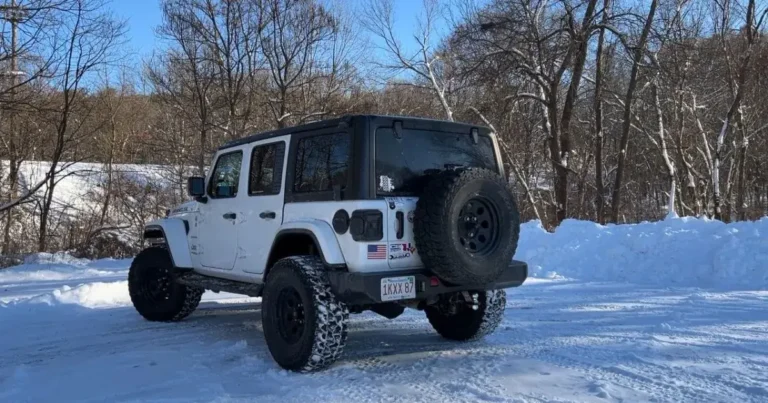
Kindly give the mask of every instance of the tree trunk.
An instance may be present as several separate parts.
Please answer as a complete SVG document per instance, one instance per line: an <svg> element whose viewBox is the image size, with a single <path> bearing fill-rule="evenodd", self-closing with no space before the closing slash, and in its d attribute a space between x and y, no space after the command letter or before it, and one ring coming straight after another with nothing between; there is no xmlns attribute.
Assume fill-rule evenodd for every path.
<svg viewBox="0 0 768 403"><path fill-rule="evenodd" d="M48 220L52 203L54 189L56 184L55 179L55 175L51 174L48 179L47 187L41 209L38 243L38 252L44 252L47 250ZM50 172L55 172L55 164L53 164L51 168Z"/></svg>
<svg viewBox="0 0 768 403"><path fill-rule="evenodd" d="M653 0L651 4L639 42L635 49L632 68L626 96L624 102L624 110L622 132L615 179L612 198L612 218L613 222L618 223L621 200L621 192L624 170L626 163L629 135L631 128L631 119L632 115L631 110L634 98L634 94L637 84L637 78L647 39L650 32L658 1L659 0Z"/></svg>
<svg viewBox="0 0 768 403"><path fill-rule="evenodd" d="M743 122L743 117L741 111L737 115L737 125L739 128L741 135L741 146L739 150L738 161L738 172L736 198L736 220L743 221L747 219L746 211L747 207L745 200L746 186L745 172L746 168L746 159L749 142Z"/></svg>
<svg viewBox="0 0 768 403"><path fill-rule="evenodd" d="M14 157L16 154L12 154L9 163L9 174L8 178L9 182L9 186L8 203L17 198L18 179L20 164ZM11 253L11 236L10 231L14 221L14 209L12 208L6 211L6 218L3 233L3 238L2 253L5 255Z"/></svg>
<svg viewBox="0 0 768 403"><path fill-rule="evenodd" d="M21 163L17 158L16 142L15 141L16 135L14 121L15 111L11 110L9 118L9 129L10 135L8 139L9 165L9 173L8 178L9 186L8 201L9 203L17 197L17 192L19 168ZM11 45L10 54L11 88L9 92L11 104L15 101L16 87L16 71L18 70L17 61L18 19L11 17ZM3 232L2 254L9 254L11 245L10 232L14 219L13 208L7 210L6 215L6 220ZM17 11L16 0L11 0L9 7L11 11L9 15Z"/></svg>
<svg viewBox="0 0 768 403"><path fill-rule="evenodd" d="M107 176L104 199L102 206L99 224L100 227L105 225L108 212L110 206L113 181L113 167L116 137L116 125L114 115L113 115L110 120L111 137L109 146L108 159L106 165L106 172Z"/></svg>
<svg viewBox="0 0 768 403"><path fill-rule="evenodd" d="M657 134L659 138L659 147L664 164L667 172L666 172L670 185L667 206L667 218L678 218L676 210L675 199L677 189L675 166L673 161L669 154L667 147L666 136L664 126L663 113L658 92L658 84L654 81L652 88L657 120Z"/></svg>
<svg viewBox="0 0 768 403"><path fill-rule="evenodd" d="M197 164L198 166L198 172L200 176L205 176L205 169L206 149L206 145L208 140L208 136L207 129L205 122L202 122L202 127L200 130L200 146Z"/></svg>
<svg viewBox="0 0 768 403"><path fill-rule="evenodd" d="M725 138L729 129L729 123L739 118L741 103L744 93L744 88L748 77L749 69L748 69L754 46L756 28L753 23L755 19L755 0L749 0L744 26L743 30L746 36L747 42L747 47L741 58L741 63L736 77L729 77L733 99L718 136L715 148L715 158L712 171L714 214L716 220L722 220L722 200L720 188L719 171L724 149ZM722 38L723 42L723 49L726 56L726 62L730 64L730 59L728 55L727 42L725 28L723 28Z"/></svg>
<svg viewBox="0 0 768 403"><path fill-rule="evenodd" d="M599 33L596 58L597 59L595 83L594 105L595 113L595 156L596 218L600 224L605 224L605 216L604 212L605 200L603 177L603 145L604 141L603 124L603 115L602 84L604 72L604 58L603 51L604 45L605 29L601 28ZM607 23L610 6L610 0L604 0L603 8L604 6L602 21L604 25Z"/></svg>

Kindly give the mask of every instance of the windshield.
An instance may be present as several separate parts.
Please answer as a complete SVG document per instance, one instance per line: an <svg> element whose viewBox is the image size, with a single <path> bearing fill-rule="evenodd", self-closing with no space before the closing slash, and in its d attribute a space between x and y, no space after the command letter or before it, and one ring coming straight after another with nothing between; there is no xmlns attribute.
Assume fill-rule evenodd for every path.
<svg viewBox="0 0 768 403"><path fill-rule="evenodd" d="M425 175L447 169L458 167L480 167L496 171L497 167L491 139L485 135L478 135L478 144L474 144L470 133L455 133L402 129L402 138L398 139L391 128L379 128L376 132L375 172L378 195L395 196L418 195L425 185Z"/></svg>

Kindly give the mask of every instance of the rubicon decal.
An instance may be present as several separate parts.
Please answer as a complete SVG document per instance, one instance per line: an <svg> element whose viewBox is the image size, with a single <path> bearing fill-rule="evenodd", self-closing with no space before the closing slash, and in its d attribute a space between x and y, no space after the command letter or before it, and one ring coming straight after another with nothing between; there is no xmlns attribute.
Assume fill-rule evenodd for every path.
<svg viewBox="0 0 768 403"><path fill-rule="evenodd" d="M412 254L409 252L400 252L396 254L391 254L389 255L389 259L392 260L408 258L412 257Z"/></svg>

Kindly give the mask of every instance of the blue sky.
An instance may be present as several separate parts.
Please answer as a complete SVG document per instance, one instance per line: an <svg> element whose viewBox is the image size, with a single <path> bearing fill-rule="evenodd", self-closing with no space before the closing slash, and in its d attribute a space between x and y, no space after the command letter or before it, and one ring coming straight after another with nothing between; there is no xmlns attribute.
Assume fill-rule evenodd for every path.
<svg viewBox="0 0 768 403"><path fill-rule="evenodd" d="M151 55L152 51L161 47L161 43L157 41L154 30L161 22L161 11L159 5L159 0L112 0L109 7L116 17L127 20L128 27L127 38L128 51L134 60L138 61ZM398 32L404 32L402 40L406 46L410 43L412 30L416 23L417 16L421 11L423 3L419 0L395 0L396 5L395 13ZM351 3L358 0L345 0Z"/></svg>

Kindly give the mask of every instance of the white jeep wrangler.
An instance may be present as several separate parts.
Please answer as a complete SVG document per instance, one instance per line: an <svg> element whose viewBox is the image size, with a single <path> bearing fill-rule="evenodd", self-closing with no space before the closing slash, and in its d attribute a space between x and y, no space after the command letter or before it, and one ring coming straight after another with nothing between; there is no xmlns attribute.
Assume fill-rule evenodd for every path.
<svg viewBox="0 0 768 403"><path fill-rule="evenodd" d="M527 264L513 259L519 237L519 215L502 166L496 138L486 128L436 120L380 116L351 116L253 135L224 145L216 153L209 176L188 178L187 192L195 199L171 211L167 217L147 224L143 234L149 246L134 259L129 272L129 292L136 310L149 321L174 321L183 319L195 310L205 289L262 297L261 315L265 340L273 359L284 368L297 371L310 371L325 368L340 357L346 340L348 314L370 310L388 318L398 317L406 307L423 310L434 329L446 339L463 341L477 339L493 331L501 321L506 303L505 288L520 286L527 279Z"/></svg>

